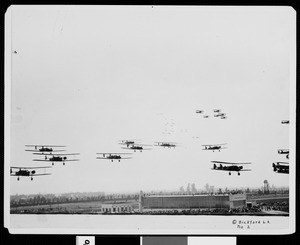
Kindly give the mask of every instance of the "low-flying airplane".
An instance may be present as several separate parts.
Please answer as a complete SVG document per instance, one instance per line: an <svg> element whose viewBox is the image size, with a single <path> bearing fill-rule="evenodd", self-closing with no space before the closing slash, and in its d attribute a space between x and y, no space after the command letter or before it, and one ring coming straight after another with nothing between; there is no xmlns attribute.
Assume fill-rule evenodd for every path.
<svg viewBox="0 0 300 245"><path fill-rule="evenodd" d="M204 111L202 110L196 110L196 113L202 114Z"/></svg>
<svg viewBox="0 0 300 245"><path fill-rule="evenodd" d="M62 148L67 146L57 145L25 145L25 147L34 147L33 151L32 149L25 149L25 151L38 152L43 152L41 153L48 152L61 152L66 150L60 149L52 149L58 147L58 148Z"/></svg>
<svg viewBox="0 0 300 245"><path fill-rule="evenodd" d="M248 162L240 163L226 162L216 161L212 161L210 162L214 163L212 170L216 170L229 171L229 175L231 175L231 171L235 171L239 173L237 174L240 175L240 171L251 171L251 169L244 169L242 168L244 167L239 165L250 164L252 163ZM218 164L219 164L219 166L215 165ZM226 166L227 165L231 165L230 166ZM224 166L222 165L226 165Z"/></svg>
<svg viewBox="0 0 300 245"><path fill-rule="evenodd" d="M65 164L65 162L74 161L79 161L79 159L67 159L67 155L71 155L75 156L76 155L81 155L78 153L60 154L56 153L57 154L48 153L50 154L42 153L34 153L32 154L39 155L43 155L46 157L43 159L35 159L32 161L37 161L52 162L52 165L54 165L54 162L62 162L64 166Z"/></svg>
<svg viewBox="0 0 300 245"><path fill-rule="evenodd" d="M284 124L289 124L289 120L282 120L281 123Z"/></svg>
<svg viewBox="0 0 300 245"><path fill-rule="evenodd" d="M212 150L214 152L216 150L218 150L220 152L221 149L226 149L226 147L222 147L222 146L228 144L226 143L222 144L218 144L206 145L201 145L205 147L204 148L203 150Z"/></svg>
<svg viewBox="0 0 300 245"><path fill-rule="evenodd" d="M173 147L174 149L177 145L177 143L173 142L154 142L157 144L154 146L160 146L166 148L164 147L171 148Z"/></svg>
<svg viewBox="0 0 300 245"><path fill-rule="evenodd" d="M277 173L280 173L289 174L289 163L287 162L275 162L271 165L273 166L273 171Z"/></svg>
<svg viewBox="0 0 300 245"><path fill-rule="evenodd" d="M100 154L104 156L102 157L96 157L96 159L104 159L111 160L112 163L114 159L115 160L118 160L120 163L121 158L122 160L125 159L131 159L131 157L125 157L121 156L127 154L133 154L131 153L97 153L95 154Z"/></svg>
<svg viewBox="0 0 300 245"><path fill-rule="evenodd" d="M150 145L146 145L138 144L140 145L135 144L133 145L128 146L130 147L122 147L122 149L126 149L133 150L134 152L138 151L142 152L144 150L150 150L150 148L145 148L142 146L148 146Z"/></svg>
<svg viewBox="0 0 300 245"><path fill-rule="evenodd" d="M50 168L52 167L10 167L10 176L16 176L18 181L21 179L19 178L23 176L26 177L31 177L31 181L33 180L33 176L51 175L50 173L38 174L37 174L35 169Z"/></svg>

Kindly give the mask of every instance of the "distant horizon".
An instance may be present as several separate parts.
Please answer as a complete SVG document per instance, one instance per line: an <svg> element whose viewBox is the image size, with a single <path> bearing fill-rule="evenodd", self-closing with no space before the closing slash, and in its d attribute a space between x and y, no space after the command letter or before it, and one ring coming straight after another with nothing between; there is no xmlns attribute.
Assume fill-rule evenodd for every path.
<svg viewBox="0 0 300 245"><path fill-rule="evenodd" d="M177 190L142 190L129 192L115 192L95 191L78 191L62 192L42 193L28 193L24 194L20 193L10 194L10 196L23 195L49 195L53 194L54 195L73 194L80 193L80 194L89 193L104 193L105 195L116 194L129 194L127 195L137 194L141 191L144 193L155 192L181 192L179 189ZM244 190L248 188L251 190L260 189L264 186L262 186L258 187L258 186L254 187L214 187L214 192L218 192L219 188L221 188L223 190L227 188L229 190L233 190L237 189L239 190L243 189ZM272 187L272 185L269 187L272 191L273 187L275 189L289 189L289 186L276 186ZM203 187L201 188L194 187L197 189L197 193L199 191L206 191ZM186 189L185 192L187 192Z"/></svg>

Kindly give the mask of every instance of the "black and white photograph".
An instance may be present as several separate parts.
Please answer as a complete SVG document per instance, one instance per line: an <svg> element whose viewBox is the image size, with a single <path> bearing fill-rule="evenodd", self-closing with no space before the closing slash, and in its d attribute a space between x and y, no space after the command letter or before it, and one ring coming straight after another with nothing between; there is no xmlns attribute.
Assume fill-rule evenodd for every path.
<svg viewBox="0 0 300 245"><path fill-rule="evenodd" d="M296 12L292 7L150 6L66 6L13 5L6 12L5 23L5 225L11 233L156 234L292 234L295 230L295 162L296 74Z"/></svg>

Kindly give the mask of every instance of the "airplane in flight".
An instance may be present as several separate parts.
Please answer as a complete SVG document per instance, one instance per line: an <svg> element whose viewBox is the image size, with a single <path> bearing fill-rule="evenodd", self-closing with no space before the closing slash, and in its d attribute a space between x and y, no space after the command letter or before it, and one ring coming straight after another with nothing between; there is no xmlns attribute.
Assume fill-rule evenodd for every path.
<svg viewBox="0 0 300 245"><path fill-rule="evenodd" d="M61 154L55 153L57 154L48 153L50 154L42 153L34 153L32 154L39 155L43 155L45 156L44 159L35 159L32 161L39 161L48 162L52 162L52 165L54 165L54 162L62 162L64 166L65 164L65 162L74 161L79 161L79 159L68 159L67 156L70 155L74 155L72 156L79 155L81 154L77 153Z"/></svg>
<svg viewBox="0 0 300 245"><path fill-rule="evenodd" d="M205 147L204 148L203 150L212 150L214 152L216 150L218 150L220 152L221 149L226 149L226 147L222 147L222 146L228 144L226 143L222 144L218 144L206 145L201 145Z"/></svg>
<svg viewBox="0 0 300 245"><path fill-rule="evenodd" d="M202 110L196 110L196 113L202 114L204 111Z"/></svg>
<svg viewBox="0 0 300 245"><path fill-rule="evenodd" d="M277 173L289 174L289 163L287 162L275 162L271 165L273 166L273 171Z"/></svg>
<svg viewBox="0 0 300 245"><path fill-rule="evenodd" d="M238 163L228 162L216 161L212 161L210 162L214 163L212 170L218 170L225 171L229 171L229 175L231 175L231 171L236 171L240 176L240 172L243 171L251 171L251 169L243 169L243 166L239 166L242 165L247 164L251 164L250 162ZM215 165L218 164L219 164L219 166ZM231 166L226 166L228 165L230 165ZM223 166L224 164L225 166Z"/></svg>
<svg viewBox="0 0 300 245"><path fill-rule="evenodd" d="M215 114L214 117L221 117L227 115L224 113L217 113L219 114Z"/></svg>
<svg viewBox="0 0 300 245"><path fill-rule="evenodd" d="M281 123L284 124L289 124L289 120L282 120Z"/></svg>
<svg viewBox="0 0 300 245"><path fill-rule="evenodd" d="M174 149L177 145L177 143L173 142L154 142L157 144L154 146L160 146L166 148L164 147L171 148L173 147Z"/></svg>
<svg viewBox="0 0 300 245"><path fill-rule="evenodd" d="M128 148L131 144L132 145L136 144L138 140L119 140L122 141L118 144L126 145Z"/></svg>
<svg viewBox="0 0 300 245"><path fill-rule="evenodd" d="M133 150L134 152L138 151L142 152L144 150L150 150L150 148L145 148L142 146L148 146L150 145L146 145L138 144L139 145L135 144L133 145L128 146L130 147L122 147L122 149L126 149Z"/></svg>
<svg viewBox="0 0 300 245"><path fill-rule="evenodd" d="M51 168L51 166L49 167L10 167L10 176L16 176L18 181L20 180L20 177L31 177L31 181L33 180L33 176L40 176L47 175L51 175L50 173L38 174L37 174L35 169L50 168Z"/></svg>
<svg viewBox="0 0 300 245"><path fill-rule="evenodd" d="M53 149L57 147L60 148L66 147L67 146L57 145L25 145L25 147L34 147L34 149L25 149L25 151L36 152L43 152L41 153L48 152L61 152L66 150L60 149Z"/></svg>
<svg viewBox="0 0 300 245"><path fill-rule="evenodd" d="M113 161L114 160L118 160L120 162L121 159L131 159L131 157L125 157L121 156L127 154L133 154L131 153L97 153L95 154L100 154L104 156L102 157L96 157L96 159L104 159L111 160L112 163Z"/></svg>
<svg viewBox="0 0 300 245"><path fill-rule="evenodd" d="M287 149L279 149L278 152L278 154L286 154L286 158L289 159L289 150Z"/></svg>

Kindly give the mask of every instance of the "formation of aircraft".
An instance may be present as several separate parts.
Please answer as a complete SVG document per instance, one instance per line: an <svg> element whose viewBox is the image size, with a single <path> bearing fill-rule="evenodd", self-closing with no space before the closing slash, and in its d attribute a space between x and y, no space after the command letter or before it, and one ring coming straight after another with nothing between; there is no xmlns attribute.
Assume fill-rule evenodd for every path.
<svg viewBox="0 0 300 245"><path fill-rule="evenodd" d="M214 152L216 150L218 150L220 152L221 149L225 149L227 148L222 146L227 144L225 143L223 144L219 144L205 145L201 145L205 147L204 148L203 150L212 150Z"/></svg>
<svg viewBox="0 0 300 245"><path fill-rule="evenodd" d="M160 146L166 148L164 147L171 148L173 147L174 149L177 145L177 143L173 142L155 142L156 144L156 146Z"/></svg>
<svg viewBox="0 0 300 245"><path fill-rule="evenodd" d="M50 173L38 174L36 170L37 169L42 169L51 168L50 166L48 167L10 167L10 176L16 176L18 181L20 180L20 177L31 177L31 181L33 180L33 176L38 176L51 175Z"/></svg>
<svg viewBox="0 0 300 245"><path fill-rule="evenodd" d="M275 162L271 165L273 166L273 170L276 174L277 173L289 174L289 163L287 162ZM277 150L278 154L282 154L286 155L286 158L289 159L289 149L279 149ZM282 120L281 123L284 124L289 124L289 120Z"/></svg>
<svg viewBox="0 0 300 245"><path fill-rule="evenodd" d="M248 162L244 162L240 163L228 162L216 161L212 161L210 162L214 163L212 170L218 170L225 171L229 171L229 175L231 175L231 172L234 171L238 173L239 176L240 174L240 172L243 171L251 171L251 169L243 169L243 166L241 165L250 164L252 163ZM219 164L219 166L215 165L218 164ZM223 166L224 165L226 166ZM228 165L230 166L227 166Z"/></svg>
<svg viewBox="0 0 300 245"><path fill-rule="evenodd" d="M42 153L34 153L32 154L39 155L44 155L44 159L35 159L32 161L39 161L48 162L52 162L52 164L53 166L55 162L62 162L64 166L65 164L65 162L74 161L79 161L79 159L68 159L67 155L73 155L73 156L77 155L81 155L78 153L60 154L56 154L48 153L50 154Z"/></svg>
<svg viewBox="0 0 300 245"><path fill-rule="evenodd" d="M67 146L57 145L25 145L25 147L33 148L32 147L35 149L25 149L25 151L36 152L42 152L40 153L49 152L61 152L66 150L62 149L54 149L57 148L62 148Z"/></svg>
<svg viewBox="0 0 300 245"><path fill-rule="evenodd" d="M217 118L218 118L218 117L222 119L226 119L227 118L226 113L221 112L221 109L213 109L213 112L216 113L212 116ZM205 113L204 112L204 110L196 110L196 113L201 114ZM209 116L210 115L207 114L203 115L203 118L209 118Z"/></svg>
<svg viewBox="0 0 300 245"><path fill-rule="evenodd" d="M25 151L33 152L34 155L43 155L45 159L33 159L33 161L52 162L52 166L56 162L62 162L65 166L65 162L74 161L79 161L79 159L68 159L69 155L75 156L76 155L81 155L78 153L70 153L66 154L62 153L55 153L57 152L61 152L66 150L61 148L67 147L63 145L24 145L27 147ZM230 176L232 172L237 172L239 176L241 171L251 171L251 169L244 169L243 165L252 163L248 162L242 162L238 163L234 162L216 161L210 161L214 164L212 170L228 171ZM49 173L36 173L36 169L49 168L51 167L11 167L10 172L11 176L17 176L18 181L20 176L24 176L31 177L32 181L34 176L52 175ZM124 159L131 159L132 157L125 156L133 153L95 153L98 155L103 155L101 156L97 156L96 159L100 159L109 160L113 162L115 160L119 162ZM150 148L144 148L144 146L150 146L137 143L138 140L120 140L119 144L126 146L121 148L123 149L137 151L150 150ZM272 164L274 172L279 173L289 174L289 162L275 162ZM223 146L227 144L225 143L222 144L211 144L201 145L205 148L202 150L221 151L219 150L228 148ZM178 146L178 144L174 142L155 142L155 146L165 147L170 148L174 148ZM219 109L214 109L214 117L218 117L222 119L226 119L226 114ZM289 149L279 149L277 154L285 154L287 159L289 158ZM282 120L281 123L284 124L289 124L289 120ZM202 110L196 110L196 113L202 114L205 112ZM204 118L208 118L210 115L203 115Z"/></svg>
<svg viewBox="0 0 300 245"><path fill-rule="evenodd" d="M215 110L214 109L214 113L217 113L213 115L215 116L213 117L218 117L222 119L226 119L227 117L226 118L226 113L221 112L221 110L219 109Z"/></svg>
<svg viewBox="0 0 300 245"><path fill-rule="evenodd" d="M131 159L131 157L123 157L123 155L133 154L131 153L97 153L95 154L99 154L103 156L104 157L96 157L96 159L104 159L111 160L112 163L114 159L115 160L118 160L120 163L121 158L122 160L125 159Z"/></svg>
<svg viewBox="0 0 300 245"><path fill-rule="evenodd" d="M289 174L289 163L287 162L275 162L271 165L273 166L273 171L277 173Z"/></svg>

